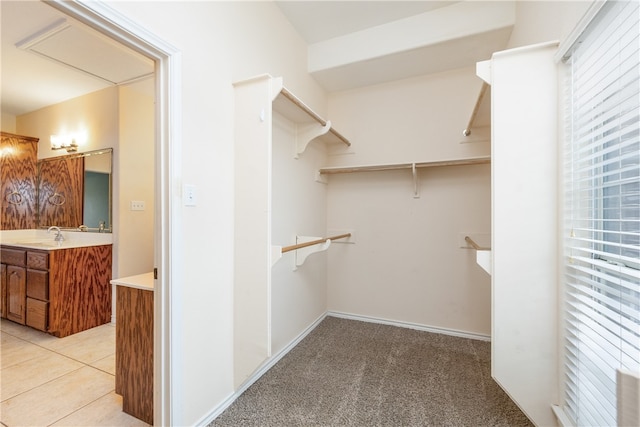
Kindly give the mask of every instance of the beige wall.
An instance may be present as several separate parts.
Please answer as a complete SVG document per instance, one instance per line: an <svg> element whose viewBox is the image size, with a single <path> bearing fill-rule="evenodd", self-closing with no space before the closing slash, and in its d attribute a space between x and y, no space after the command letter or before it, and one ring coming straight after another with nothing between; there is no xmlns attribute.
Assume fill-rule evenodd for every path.
<svg viewBox="0 0 640 427"><path fill-rule="evenodd" d="M83 152L106 148L116 148L118 144L118 89L114 87L95 92L18 116L16 120L16 129L17 133L39 138L38 155L39 159L59 156L67 154L65 150L50 150L50 135L82 133L86 134L86 142L79 145L78 152Z"/></svg>
<svg viewBox="0 0 640 427"><path fill-rule="evenodd" d="M105 148L113 148L113 214L114 246L113 277L122 277L151 271L153 267L154 157L153 143L154 121L154 105L152 96L144 89L131 86L109 88L18 116L16 120L16 133L40 138L38 153L38 158L45 158L66 155L66 150L50 150L50 134L86 132L87 142L79 147L78 152L84 152ZM141 212L129 210L129 200L141 200L146 202L146 210Z"/></svg>
<svg viewBox="0 0 640 427"><path fill-rule="evenodd" d="M490 278L476 265L471 251L459 248L459 234L466 232L490 233L490 167L480 166L420 171L420 199L411 198L412 182L409 172L383 172L330 177L328 196L328 228L351 228L357 230L358 244L330 252L328 276L329 309L352 314L490 336ZM352 153L330 157L330 165L349 165L422 161L462 158L490 154L488 129L480 129L472 133L474 142L461 144L461 132L466 125L481 83L473 68L330 94L329 101L329 118L353 142ZM507 48L561 39L569 33L591 2L537 2L517 2L516 23Z"/></svg>
<svg viewBox="0 0 640 427"><path fill-rule="evenodd" d="M328 189L328 228L356 230L357 244L343 245L330 252L328 280L329 310L345 313L476 335L490 336L490 277L476 264L474 251L460 247L460 233L490 233L490 165L418 169L418 198L413 198L413 184L411 171L330 175ZM340 131L351 138L353 154L333 156L333 163L364 164L416 162L465 158L490 154L488 135L469 144L461 134L466 126L481 83L471 68L411 79L330 95L330 117Z"/></svg>
<svg viewBox="0 0 640 427"><path fill-rule="evenodd" d="M114 201L115 224L118 240L117 262L119 278L153 271L154 265L154 202L155 198L154 175L155 152L154 147L154 97L148 93L145 86L152 86L154 82L151 80L119 88L118 110L119 116L119 141L114 179L114 187L118 188L118 197ZM131 211L130 201L145 201L145 211Z"/></svg>
<svg viewBox="0 0 640 427"><path fill-rule="evenodd" d="M15 116L10 114L2 113L0 121L0 129L5 132L14 133L16 133L16 118Z"/></svg>

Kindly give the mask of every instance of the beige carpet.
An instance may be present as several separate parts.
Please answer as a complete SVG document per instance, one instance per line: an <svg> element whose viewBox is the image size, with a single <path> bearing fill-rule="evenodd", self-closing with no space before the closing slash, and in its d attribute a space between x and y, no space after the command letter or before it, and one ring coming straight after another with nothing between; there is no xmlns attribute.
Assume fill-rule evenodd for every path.
<svg viewBox="0 0 640 427"><path fill-rule="evenodd" d="M209 426L498 426L532 426L529 421L490 376L490 343L384 325L327 317L298 345L255 383Z"/></svg>

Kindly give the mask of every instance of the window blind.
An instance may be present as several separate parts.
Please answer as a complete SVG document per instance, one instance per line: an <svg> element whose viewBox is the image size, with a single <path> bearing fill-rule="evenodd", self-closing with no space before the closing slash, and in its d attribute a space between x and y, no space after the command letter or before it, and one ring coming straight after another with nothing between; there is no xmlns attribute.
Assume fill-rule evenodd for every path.
<svg viewBox="0 0 640 427"><path fill-rule="evenodd" d="M633 1L611 1L604 5L565 58L568 66L566 89L566 130L564 164L565 195L564 200L565 238L564 310L565 326L565 412L577 426L616 426L616 373L618 369L640 372L640 67L640 3Z"/></svg>

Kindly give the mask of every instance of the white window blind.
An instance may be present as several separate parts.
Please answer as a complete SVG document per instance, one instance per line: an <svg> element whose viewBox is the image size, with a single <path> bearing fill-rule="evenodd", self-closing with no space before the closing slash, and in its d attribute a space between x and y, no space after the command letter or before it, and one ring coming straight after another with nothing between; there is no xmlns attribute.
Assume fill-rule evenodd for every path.
<svg viewBox="0 0 640 427"><path fill-rule="evenodd" d="M640 18L639 1L607 2L566 57L569 70L567 82L567 131L564 161L565 195L564 209L565 227L565 390L565 412L577 426L616 426L616 370L621 369L640 372L640 72Z"/></svg>

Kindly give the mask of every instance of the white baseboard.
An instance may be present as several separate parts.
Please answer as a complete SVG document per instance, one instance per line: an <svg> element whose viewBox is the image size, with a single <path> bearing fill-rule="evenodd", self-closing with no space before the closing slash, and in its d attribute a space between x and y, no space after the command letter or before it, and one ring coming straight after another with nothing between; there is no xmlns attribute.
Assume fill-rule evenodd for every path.
<svg viewBox="0 0 640 427"><path fill-rule="evenodd" d="M256 381L270 369L288 353L324 320L327 315L326 311L295 338L290 343L277 353L268 359L234 392L230 395L210 413L195 424L199 426L207 426L225 410Z"/></svg>
<svg viewBox="0 0 640 427"><path fill-rule="evenodd" d="M334 311L328 311L327 316L347 319L388 325L411 329L428 332L441 334L484 341L491 341L491 337L487 335L451 329L431 326L413 323L366 316Z"/></svg>
<svg viewBox="0 0 640 427"><path fill-rule="evenodd" d="M285 347L262 364L236 391L232 393L222 402L217 406L211 412L196 423L197 426L205 426L209 424L223 412L241 395L254 383L289 352L324 320L328 316L339 318L382 324L412 329L428 332L484 341L490 341L490 336L451 329L441 328L406 322L396 321L385 319L332 311L327 311L320 316Z"/></svg>

